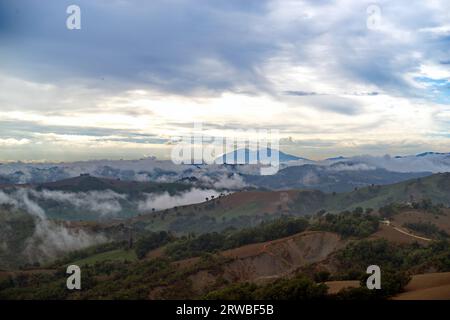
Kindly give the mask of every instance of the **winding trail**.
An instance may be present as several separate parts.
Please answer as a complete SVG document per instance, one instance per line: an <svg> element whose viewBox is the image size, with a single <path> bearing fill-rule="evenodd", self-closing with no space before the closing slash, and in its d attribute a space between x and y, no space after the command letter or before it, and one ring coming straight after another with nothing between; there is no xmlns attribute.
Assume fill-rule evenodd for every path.
<svg viewBox="0 0 450 320"><path fill-rule="evenodd" d="M428 241L432 241L432 239L427 238L415 235L401 229L397 227L393 226L391 227L398 231L404 234L421 240Z"/></svg>
<svg viewBox="0 0 450 320"><path fill-rule="evenodd" d="M388 221L383 221L383 222L386 226L390 227L399 232L408 236L418 239L426 241L432 241L432 239L419 236L413 234L398 227L392 224L392 222Z"/></svg>

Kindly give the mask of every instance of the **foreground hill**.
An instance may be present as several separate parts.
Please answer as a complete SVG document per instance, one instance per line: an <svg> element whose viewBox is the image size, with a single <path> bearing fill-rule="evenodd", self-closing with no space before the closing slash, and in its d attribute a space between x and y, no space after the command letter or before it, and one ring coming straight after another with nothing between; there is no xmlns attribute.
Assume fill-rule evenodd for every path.
<svg viewBox="0 0 450 320"><path fill-rule="evenodd" d="M433 273L413 275L410 282L405 287L403 292L398 294L393 297L393 300L450 300L450 272L444 272L442 273ZM353 280L348 281L329 281L325 283L329 288L328 292L331 293L336 294L340 291L346 288L358 288L361 282Z"/></svg>
<svg viewBox="0 0 450 320"><path fill-rule="evenodd" d="M176 238L167 233L149 234L137 239L136 243L110 243L70 254L58 261L40 268L0 272L0 298L7 299L196 299L358 299L413 298L422 299L433 298L446 299L450 267L450 244L438 234L425 243L403 243L372 236L379 231L381 216L376 212L370 215L355 212L335 215L315 216L307 220L286 218L241 231L230 230L220 234L212 233L196 237ZM435 214L429 211L404 209L390 217L392 224L384 225L397 233L398 222L403 221L403 227L413 240L416 230L407 229L406 224ZM359 286L365 274L367 266L372 264L380 265L382 272L382 291L370 291ZM83 270L83 290L75 292L65 290L65 267L70 264L78 264ZM439 214L445 222L450 218L450 210L444 209ZM433 222L437 229L440 222Z"/></svg>
<svg viewBox="0 0 450 320"><path fill-rule="evenodd" d="M434 273L418 275L413 276L411 281L405 288L405 292L401 293L393 298L396 300L450 300L450 271L445 273Z"/></svg>

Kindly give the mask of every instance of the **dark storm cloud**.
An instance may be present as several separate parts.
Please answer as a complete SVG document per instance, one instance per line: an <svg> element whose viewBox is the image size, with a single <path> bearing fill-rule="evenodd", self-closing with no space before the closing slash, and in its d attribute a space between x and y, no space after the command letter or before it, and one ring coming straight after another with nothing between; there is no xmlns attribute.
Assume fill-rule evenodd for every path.
<svg viewBox="0 0 450 320"><path fill-rule="evenodd" d="M53 82L66 79L85 78L99 81L98 86L139 87L149 86L179 93L205 88L212 91L229 89L240 83L263 83L255 67L275 49L276 45L255 30L265 11L265 0L238 1L185 1L75 1L81 8L82 30L66 30L66 8L74 1L17 1L3 0L1 6L2 29L0 33L3 43L0 49L0 54L8 63L7 70L21 73L42 82Z"/></svg>
<svg viewBox="0 0 450 320"><path fill-rule="evenodd" d="M71 80L117 91L132 88L154 89L184 95L193 93L203 95L239 90L245 86L255 92L261 91L276 94L261 68L270 58L285 54L293 65L300 64L316 69L318 73L330 75L330 80L346 79L377 87L400 94L413 95L417 94L404 77L405 73L417 71L421 60L448 60L448 39L444 37L432 37L426 32L418 34L419 29L439 25L440 15L419 1L407 6L402 2L379 1L383 17L394 24L387 26L389 33L370 30L366 26L368 2L355 2L349 9L330 1L297 1L307 9L298 8L291 10L297 15L287 19L276 11L291 2L259 0L154 0L150 1L128 0L74 1L81 6L82 30L66 30L66 9L73 1L30 1L2 0L0 6L0 57L3 61L2 71L40 82L62 82ZM403 32L411 32L415 39L402 44ZM411 56L412 51L420 53L422 58ZM308 8L315 12L311 19ZM315 93L306 91L307 96ZM286 46L292 48L286 53Z"/></svg>

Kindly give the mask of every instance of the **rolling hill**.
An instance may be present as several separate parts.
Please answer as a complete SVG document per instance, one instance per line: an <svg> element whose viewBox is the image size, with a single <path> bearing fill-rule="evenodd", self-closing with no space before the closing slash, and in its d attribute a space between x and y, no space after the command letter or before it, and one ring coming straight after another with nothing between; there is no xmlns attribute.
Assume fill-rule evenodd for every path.
<svg viewBox="0 0 450 320"><path fill-rule="evenodd" d="M300 280L299 287L292 298L309 299L309 290L315 291L315 286L325 285L318 298L325 299L422 299L448 299L448 291L450 264L446 258L449 253L448 242L434 239L429 243L410 243L377 237L347 237L340 233L317 229L315 217L307 230L265 242L256 236L251 243L226 250L200 252L197 256L181 259L173 258L168 250L171 244L162 244L138 261L133 249L119 244L104 245L87 249L46 266L21 270L0 272L0 299L33 299L37 298L68 299L206 299L253 299L257 297L267 297L268 292L287 293ZM87 275L82 292L73 292L57 289L64 284L63 269L69 264L79 264ZM384 291L376 296L360 287L360 280L369 264L381 265ZM438 225L432 214L419 210L408 210L391 217L393 221L406 223L419 219L428 219ZM446 208L441 216L447 221L450 217L450 211ZM175 240L175 244L197 240L183 238ZM245 241L249 234L239 236ZM352 288L360 288L355 291L347 291ZM361 222L367 217L360 216ZM394 227L386 226L395 232ZM284 296L277 295L274 300Z"/></svg>
<svg viewBox="0 0 450 320"><path fill-rule="evenodd" d="M330 193L333 192L348 192L352 190L374 184L381 185L386 185L417 178L429 176L432 172L412 172L406 173L389 171L385 169L368 166L362 163L352 163L336 162L329 166L320 166L312 164L307 164L299 166L293 166L282 169L274 175L261 176L255 175L244 175L244 181L253 186L275 190L300 189L312 189Z"/></svg>
<svg viewBox="0 0 450 320"><path fill-rule="evenodd" d="M190 189L190 186L182 183L161 183L151 182L129 181L125 181L118 179L114 179L95 177L88 174L83 174L78 177L70 178L53 182L44 183L33 185L33 188L39 191L44 190L75 192L103 191L110 190L114 192L131 196L137 196L142 193L149 193L168 192L169 194L173 194Z"/></svg>
<svg viewBox="0 0 450 320"><path fill-rule="evenodd" d="M165 197L180 196L194 189L189 184L181 183L167 183L124 181L116 179L110 179L95 177L88 175L81 176L48 183L20 185L7 185L0 187L0 191L4 198L9 198L8 202L17 203L24 208L26 198L36 204L44 211L47 218L62 220L101 220L115 218L124 218L134 216L152 208L146 208L146 202L148 198L161 196Z"/></svg>
<svg viewBox="0 0 450 320"><path fill-rule="evenodd" d="M131 220L132 223L151 231L168 230L183 234L191 232L202 233L208 231L219 231L230 227L241 228L255 225L263 221L275 219L283 215L289 215L300 216L313 214L321 210L336 213L346 210L352 210L358 207L376 209L394 203L401 203L406 204L427 199L431 200L434 204L442 204L450 207L450 173L443 173L384 186L376 185L360 188L350 192L338 193L327 193L311 190L261 191L247 191L237 192L227 196L208 200L194 205L182 206L140 216Z"/></svg>
<svg viewBox="0 0 450 320"><path fill-rule="evenodd" d="M198 204L182 205L160 210L142 212L122 219L105 218L98 221L81 221L83 206L64 206L53 198L41 198L33 193L52 192L73 194L95 192L109 192L113 193L126 192L131 197L137 197L144 191L159 190L160 184L137 183L97 178L86 176L38 186L18 188L18 193L29 188L33 190L17 209L10 203L3 203L0 215L1 220L0 253L2 259L16 265L24 262L15 252L22 251L39 230L41 232L33 243L50 245L51 237L60 237L68 247L54 247L55 254L63 250L71 250L91 244L112 241L126 241L132 236L137 238L151 232L168 231L177 236L234 230L251 227L287 216L310 216L320 211L336 213L361 207L376 209L394 203L402 203L413 210L409 203L429 199L436 204L450 205L450 174L445 173L411 180L387 186L371 186L344 193L327 193L309 190L269 191L251 190L213 197L209 195ZM416 224L439 222L448 234L447 222L437 215L420 218L414 214L414 219L403 213L393 223L402 229L406 220ZM406 239L405 243L409 242L407 236L381 226L379 233L374 234L374 238ZM37 208L29 205L31 200L46 213L45 219L39 216L40 212L31 213L26 211ZM106 203L124 199L102 197ZM176 190L184 190L187 185L171 185ZM69 219L73 217L72 221L60 221L65 214ZM122 257L122 252L113 252L111 256ZM97 206L90 209L99 214ZM1 189L6 196L8 189ZM63 210L63 215L59 214Z"/></svg>

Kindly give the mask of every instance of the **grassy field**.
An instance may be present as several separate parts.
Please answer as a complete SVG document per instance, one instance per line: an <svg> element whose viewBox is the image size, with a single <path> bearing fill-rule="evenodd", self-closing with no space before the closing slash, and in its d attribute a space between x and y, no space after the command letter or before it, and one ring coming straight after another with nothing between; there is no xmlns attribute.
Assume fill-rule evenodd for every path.
<svg viewBox="0 0 450 320"><path fill-rule="evenodd" d="M113 250L105 252L90 256L86 258L75 261L70 264L81 266L86 265L91 265L99 262L110 261L136 261L137 259L135 251L131 250L117 249L118 250Z"/></svg>

